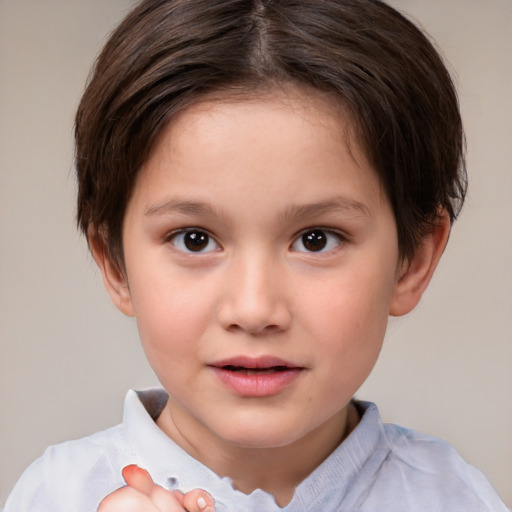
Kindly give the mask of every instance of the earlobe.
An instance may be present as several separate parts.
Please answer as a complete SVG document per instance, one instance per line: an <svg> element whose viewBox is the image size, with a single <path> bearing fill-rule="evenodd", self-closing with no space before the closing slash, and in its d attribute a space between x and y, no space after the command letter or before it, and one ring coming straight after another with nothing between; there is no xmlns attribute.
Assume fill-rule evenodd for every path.
<svg viewBox="0 0 512 512"><path fill-rule="evenodd" d="M412 310L419 302L422 295L428 286L447 243L450 231L451 224L450 219L447 213L443 213L427 235L423 239L412 258L403 264L402 268L399 271L389 311L390 315L395 316L401 316L406 314Z"/></svg>
<svg viewBox="0 0 512 512"><path fill-rule="evenodd" d="M113 302L119 310L128 316L135 316L127 279L124 272L115 261L113 261L106 248L105 241L105 234L101 230L90 224L87 235L90 249L94 259L99 268L102 275L104 285Z"/></svg>

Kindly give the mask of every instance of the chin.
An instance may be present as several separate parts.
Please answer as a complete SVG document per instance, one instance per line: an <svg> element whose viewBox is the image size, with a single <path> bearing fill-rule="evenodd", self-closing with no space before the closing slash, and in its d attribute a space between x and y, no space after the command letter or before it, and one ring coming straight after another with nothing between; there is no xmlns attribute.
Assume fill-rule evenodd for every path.
<svg viewBox="0 0 512 512"><path fill-rule="evenodd" d="M269 449L285 447L292 444L302 438L306 434L297 431L290 427L288 429L282 422L278 425L267 422L263 425L248 424L242 425L233 425L229 431L224 431L221 436L230 444L240 448L253 449Z"/></svg>

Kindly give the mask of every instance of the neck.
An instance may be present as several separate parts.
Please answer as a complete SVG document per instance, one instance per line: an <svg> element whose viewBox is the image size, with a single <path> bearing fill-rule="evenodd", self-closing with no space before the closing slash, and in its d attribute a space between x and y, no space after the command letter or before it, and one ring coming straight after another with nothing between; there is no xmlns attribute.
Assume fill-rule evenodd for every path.
<svg viewBox="0 0 512 512"><path fill-rule="evenodd" d="M182 425L168 404L157 421L158 426L179 445L197 460L214 471L217 475L230 477L235 487L248 495L256 489L261 489L273 495L278 505L282 507L291 501L296 487L324 461L356 426L360 418L353 404L349 404L326 422L305 436L285 446L266 448L240 447L223 441L210 432L205 437L204 426L200 435L196 435L198 426Z"/></svg>

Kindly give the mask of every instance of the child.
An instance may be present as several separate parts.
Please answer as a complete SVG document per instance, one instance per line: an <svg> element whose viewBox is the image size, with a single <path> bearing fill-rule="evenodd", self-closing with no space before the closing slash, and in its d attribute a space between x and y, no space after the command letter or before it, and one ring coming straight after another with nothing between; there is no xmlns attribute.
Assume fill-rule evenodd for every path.
<svg viewBox="0 0 512 512"><path fill-rule="evenodd" d="M371 371L383 341L388 315L404 315L416 306L435 269L465 194L462 129L455 92L445 67L426 37L386 4L369 0L249 1L150 0L140 3L112 36L101 55L76 117L78 218L114 303L122 312L136 317L144 350L164 389L128 394L123 424L85 439L51 448L25 473L6 504L6 510L82 511L207 510L230 511L297 510L437 510L506 510L485 479L441 441L381 422L375 405L352 398Z"/></svg>

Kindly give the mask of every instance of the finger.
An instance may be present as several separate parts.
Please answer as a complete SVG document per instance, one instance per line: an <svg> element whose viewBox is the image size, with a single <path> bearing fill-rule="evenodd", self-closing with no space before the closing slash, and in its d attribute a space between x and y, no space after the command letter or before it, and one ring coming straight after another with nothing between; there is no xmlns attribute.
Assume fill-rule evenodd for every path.
<svg viewBox="0 0 512 512"><path fill-rule="evenodd" d="M122 474L128 486L129 486L143 494L147 496L150 496L155 486L154 482L149 474L146 470L141 468L134 464L126 466L122 471Z"/></svg>
<svg viewBox="0 0 512 512"><path fill-rule="evenodd" d="M158 512L158 510L149 497L128 486L119 489L110 494L102 500L96 512Z"/></svg>
<svg viewBox="0 0 512 512"><path fill-rule="evenodd" d="M162 512L181 512L185 509L189 512L214 512L214 501L210 495L206 491L199 489L194 490L184 495L178 491L168 491L154 483L149 473L145 470L136 465L130 465L125 467L122 471L123 476L128 486L146 497Z"/></svg>
<svg viewBox="0 0 512 512"><path fill-rule="evenodd" d="M155 485L155 486L151 494L151 500L153 504L157 507L160 512L186 512L183 503L183 494L178 491L169 491L161 487Z"/></svg>
<svg viewBox="0 0 512 512"><path fill-rule="evenodd" d="M159 486L155 485L150 497L153 504L162 512L214 512L214 501L210 495L205 491L200 489L196 489L190 492L185 495L178 490L169 491Z"/></svg>
<svg viewBox="0 0 512 512"><path fill-rule="evenodd" d="M214 512L214 501L210 494L206 491L201 489L195 489L187 493L186 493L183 499L183 503L186 510L190 512Z"/></svg>
<svg viewBox="0 0 512 512"><path fill-rule="evenodd" d="M128 486L137 491L148 498L157 509L162 512L183 512L183 495L177 491L171 492L155 484L152 479L149 473L145 470L136 465L130 465L125 467L122 471L123 476Z"/></svg>

